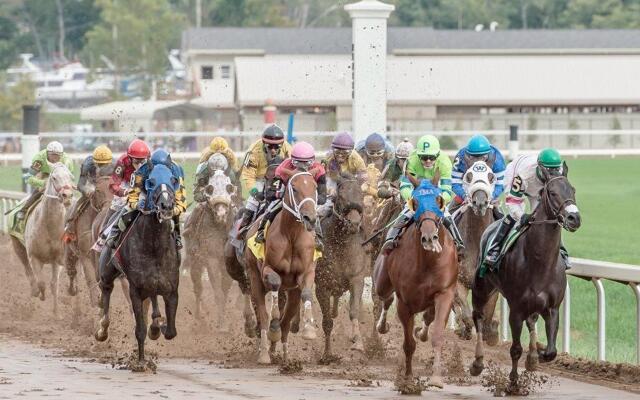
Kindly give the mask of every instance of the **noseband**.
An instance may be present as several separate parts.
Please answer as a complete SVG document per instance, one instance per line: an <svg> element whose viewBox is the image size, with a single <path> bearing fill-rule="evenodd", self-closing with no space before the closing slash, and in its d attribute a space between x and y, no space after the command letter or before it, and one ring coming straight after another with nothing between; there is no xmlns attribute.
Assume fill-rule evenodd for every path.
<svg viewBox="0 0 640 400"><path fill-rule="evenodd" d="M429 221L433 222L436 228L438 231L442 222L442 218L434 218L427 216L423 218L422 218L415 222L418 231L420 231L422 225L425 221Z"/></svg>
<svg viewBox="0 0 640 400"><path fill-rule="evenodd" d="M567 180L566 176L560 175L551 178L547 180L543 187L541 199L542 206L544 207L546 214L553 217L550 219L537 221L535 220L530 221L530 224L553 224L557 223L558 225L563 226L564 224L564 220L561 215L561 211L568 205L572 204L576 205L575 200L568 198L564 200L556 210L554 210L551 204L551 200L548 188L548 185L552 182L556 180L562 179ZM537 209L540 205L535 209Z"/></svg>
<svg viewBox="0 0 640 400"><path fill-rule="evenodd" d="M317 191L314 191L315 198L307 197L304 198L299 202L296 201L295 195L292 184L294 179L299 176L310 176L313 180L313 176L309 172L303 171L304 172L299 172L291 176L287 184L287 189L289 196L290 201L294 204L291 205L287 204L286 198L282 201L283 208L289 212L295 217L298 222L302 222L302 217L300 213L300 207L307 202L313 203L314 210L317 203Z"/></svg>

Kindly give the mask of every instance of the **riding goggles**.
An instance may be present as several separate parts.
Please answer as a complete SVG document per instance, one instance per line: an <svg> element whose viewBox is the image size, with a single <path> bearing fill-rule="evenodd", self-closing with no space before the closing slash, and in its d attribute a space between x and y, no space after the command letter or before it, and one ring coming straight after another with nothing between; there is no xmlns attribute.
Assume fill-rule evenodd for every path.
<svg viewBox="0 0 640 400"><path fill-rule="evenodd" d="M419 156L420 160L425 161L434 161L439 157L440 153L435 154L437 155L421 155Z"/></svg>
<svg viewBox="0 0 640 400"><path fill-rule="evenodd" d="M350 155L351 151L352 150L338 149L334 149L333 151L335 156L338 156L347 157Z"/></svg>
<svg viewBox="0 0 640 400"><path fill-rule="evenodd" d="M306 161L298 160L292 160L292 163L294 167L301 170L306 171L310 168L313 163L313 161L311 160Z"/></svg>
<svg viewBox="0 0 640 400"><path fill-rule="evenodd" d="M132 164L137 165L141 165L145 163L146 161L146 159L144 158L131 158L131 160Z"/></svg>
<svg viewBox="0 0 640 400"><path fill-rule="evenodd" d="M366 150L366 154L370 157L382 157L386 151L383 149L379 150L373 150L375 151Z"/></svg>
<svg viewBox="0 0 640 400"><path fill-rule="evenodd" d="M265 144L265 147L270 150L280 150L280 149L282 146L282 144Z"/></svg>

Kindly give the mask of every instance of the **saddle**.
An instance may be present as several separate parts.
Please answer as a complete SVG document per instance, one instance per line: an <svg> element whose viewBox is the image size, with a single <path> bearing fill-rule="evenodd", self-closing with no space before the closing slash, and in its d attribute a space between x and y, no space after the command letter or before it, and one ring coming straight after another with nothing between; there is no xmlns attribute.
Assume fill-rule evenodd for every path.
<svg viewBox="0 0 640 400"><path fill-rule="evenodd" d="M22 208L27 199L26 198L20 201L12 210L7 213L10 223L10 227L8 231L9 234L17 239L25 246L24 235L26 224L31 214L36 207L42 200L43 196L40 196L25 212L25 217L21 220L16 217L17 214Z"/></svg>
<svg viewBox="0 0 640 400"><path fill-rule="evenodd" d="M488 252L488 249L492 246L495 235L500 224L499 220L491 224L486 230L485 234L488 239L483 245L480 252L481 258L481 263L479 269L479 277L483 278L486 273L487 269L491 268L493 270L497 271L499 268L502 260L506 254L513 246L524 232L528 230L530 224L525 224L525 225L512 228L511 230L505 239L500 250L499 255L496 262L492 268L485 264L484 260Z"/></svg>
<svg viewBox="0 0 640 400"><path fill-rule="evenodd" d="M257 243L255 240L257 232L253 235L247 239L247 248L251 251L258 261L262 262L265 258L265 251L266 243ZM316 261L322 257L322 251L314 250L313 260ZM270 226L270 222L267 222L264 231L265 238L268 238L268 231Z"/></svg>

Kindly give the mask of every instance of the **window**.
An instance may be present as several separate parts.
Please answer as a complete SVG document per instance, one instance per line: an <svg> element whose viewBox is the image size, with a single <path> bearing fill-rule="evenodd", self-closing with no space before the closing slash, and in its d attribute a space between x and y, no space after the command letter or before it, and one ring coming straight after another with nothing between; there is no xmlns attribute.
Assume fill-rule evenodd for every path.
<svg viewBox="0 0 640 400"><path fill-rule="evenodd" d="M230 66L228 65L221 65L220 70L221 68L221 78L224 79L230 79Z"/></svg>
<svg viewBox="0 0 640 400"><path fill-rule="evenodd" d="M208 79L213 79L213 67L211 66L202 66L201 69L201 79L205 79L210 80Z"/></svg>

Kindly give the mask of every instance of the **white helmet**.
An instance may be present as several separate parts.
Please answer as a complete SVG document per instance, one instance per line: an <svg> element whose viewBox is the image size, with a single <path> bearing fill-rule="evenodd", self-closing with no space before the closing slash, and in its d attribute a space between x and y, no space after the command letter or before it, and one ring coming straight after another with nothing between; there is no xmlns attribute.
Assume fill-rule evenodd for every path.
<svg viewBox="0 0 640 400"><path fill-rule="evenodd" d="M404 141L398 144L396 148L395 154L397 158L404 159L408 158L411 153L414 149L414 147L410 141L404 140Z"/></svg>
<svg viewBox="0 0 640 400"><path fill-rule="evenodd" d="M63 147L61 143L56 141L51 141L53 142L48 143L46 149L48 153L58 154L62 154L63 152Z"/></svg>
<svg viewBox="0 0 640 400"><path fill-rule="evenodd" d="M209 169L213 171L218 170L226 171L228 167L228 162L227 158L223 155L219 153L214 153L216 154L211 155L208 160L208 165Z"/></svg>

